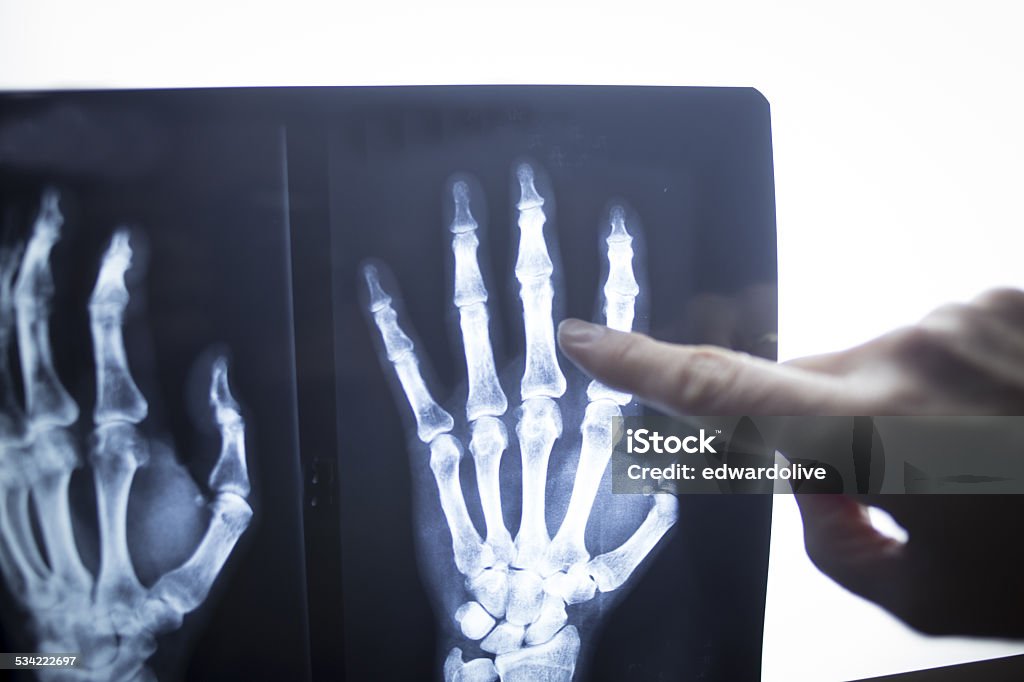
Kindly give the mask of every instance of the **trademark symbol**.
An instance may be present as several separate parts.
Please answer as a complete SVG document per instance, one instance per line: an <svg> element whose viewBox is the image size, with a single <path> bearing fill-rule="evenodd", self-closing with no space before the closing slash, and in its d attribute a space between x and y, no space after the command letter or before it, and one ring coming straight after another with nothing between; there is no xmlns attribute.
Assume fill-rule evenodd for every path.
<svg viewBox="0 0 1024 682"><path fill-rule="evenodd" d="M716 429L716 434L722 434L722 430L720 429Z"/></svg>

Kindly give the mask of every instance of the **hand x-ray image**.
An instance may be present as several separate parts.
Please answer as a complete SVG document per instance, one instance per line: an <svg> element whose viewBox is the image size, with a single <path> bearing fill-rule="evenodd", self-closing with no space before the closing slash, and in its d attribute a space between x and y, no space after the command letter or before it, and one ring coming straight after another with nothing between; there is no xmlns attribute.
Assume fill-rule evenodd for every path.
<svg viewBox="0 0 1024 682"><path fill-rule="evenodd" d="M564 358L555 342L558 322L573 316L674 341L718 344L774 358L776 338L776 257L770 127L767 102L749 89L472 86L64 93L0 97L0 451L0 650L78 654L78 668L22 671L24 679L581 681L758 678L771 510L771 496L613 495L608 467L614 418L644 411L632 397L591 380Z"/></svg>
<svg viewBox="0 0 1024 682"><path fill-rule="evenodd" d="M38 669L38 679L133 680L300 678L307 673L293 371L281 130L273 126L236 127L196 120L128 96L119 98L59 97L6 102L0 115L0 218L3 227L0 314L2 414L0 418L0 567L4 581L2 651L65 653L80 657L74 670Z"/></svg>
<svg viewBox="0 0 1024 682"><path fill-rule="evenodd" d="M774 350L775 274L770 149L765 103L753 91L536 90L464 89L401 97L385 92L330 129L331 236L334 253L342 535L347 669L356 680L371 676L383 659L396 679L495 680L753 679L757 678L770 512L770 499L680 499L667 495L611 495L608 467L612 417L638 412L632 398L588 380L557 351L553 329L569 316L656 333L660 338L720 343L771 356ZM401 641L402 657L387 655Z"/></svg>

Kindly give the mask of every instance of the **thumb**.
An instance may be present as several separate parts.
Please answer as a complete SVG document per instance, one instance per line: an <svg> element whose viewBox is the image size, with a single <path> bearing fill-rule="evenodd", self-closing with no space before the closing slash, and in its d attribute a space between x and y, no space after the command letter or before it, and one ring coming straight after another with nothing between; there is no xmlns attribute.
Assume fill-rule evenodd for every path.
<svg viewBox="0 0 1024 682"><path fill-rule="evenodd" d="M561 349L582 370L610 387L636 395L641 401L671 413L700 416L751 415L804 415L833 413L842 407L843 398L837 379L804 369L781 365L748 355L710 346L687 346L659 342L639 333L626 333L574 319L567 319L559 325L558 338Z"/></svg>

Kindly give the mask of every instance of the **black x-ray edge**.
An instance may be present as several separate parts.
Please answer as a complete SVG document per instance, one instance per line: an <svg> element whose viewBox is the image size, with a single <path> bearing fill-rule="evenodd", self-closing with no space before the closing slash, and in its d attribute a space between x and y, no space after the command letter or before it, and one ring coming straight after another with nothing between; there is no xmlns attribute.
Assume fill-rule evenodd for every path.
<svg viewBox="0 0 1024 682"><path fill-rule="evenodd" d="M702 275L712 292L729 286L720 280L731 250L737 271L745 268L775 282L774 206L767 103L754 91L743 89L681 88L441 87L437 88L360 88L114 92L4 95L3 107L36 106L39 102L68 100L108 107L149 108L176 116L229 123L238 119L280 124L286 176L291 255L300 450L302 462L307 592L310 641L310 667L312 679L346 679L341 578L343 547L337 542L342 501L338 499L337 461L346 454L339 451L335 415L343 404L332 381L313 372L335 367L333 349L337 345L333 329L334 308L327 292L333 291L331 255L336 248L330 233L330 184L328 150L331 128L339 117L412 102L422 105L445 101L452 107L472 108L481 100L530 104L547 99L576 99L583 107L618 102L663 113L695 106L704 113L700 121L711 128L742 111L753 111L762 145L756 157L763 182L755 202L761 218L753 229L759 237L758 248L737 241L723 249L706 243L706 270ZM715 679L747 679L759 666L771 499L767 497L737 502L708 502L712 505L748 506L748 513L738 513L729 523L735 528L731 540L749 549L747 569L756 568L757 578L748 584L730 586L744 595L748 609L753 600L761 602L742 623L725 620L708 624L708 638L727 636L741 646L703 672ZM718 518L728 518L731 513L722 506ZM330 343L325 343L322 334L329 334Z"/></svg>

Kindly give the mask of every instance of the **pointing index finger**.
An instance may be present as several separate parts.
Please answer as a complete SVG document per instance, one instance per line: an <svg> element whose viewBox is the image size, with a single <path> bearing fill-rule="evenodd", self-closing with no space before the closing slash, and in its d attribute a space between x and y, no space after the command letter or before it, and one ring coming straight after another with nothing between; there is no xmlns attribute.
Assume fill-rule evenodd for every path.
<svg viewBox="0 0 1024 682"><path fill-rule="evenodd" d="M843 393L839 380L797 368L780 365L744 354L710 346L688 346L663 343L637 333L625 333L577 320L566 320L559 326L559 342L566 355L584 371L608 386L634 394L643 401L676 414L699 415L810 415L857 411L854 399Z"/></svg>

